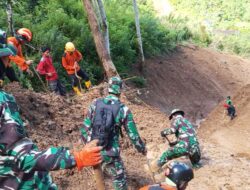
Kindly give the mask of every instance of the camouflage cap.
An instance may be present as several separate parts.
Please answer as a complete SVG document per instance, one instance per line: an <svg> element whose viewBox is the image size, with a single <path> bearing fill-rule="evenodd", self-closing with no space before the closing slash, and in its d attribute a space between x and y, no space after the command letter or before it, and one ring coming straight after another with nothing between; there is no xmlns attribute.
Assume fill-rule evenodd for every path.
<svg viewBox="0 0 250 190"><path fill-rule="evenodd" d="M8 45L4 44L0 44L0 57L8 56L12 55L16 55L17 53L17 49L11 44L6 44Z"/></svg>
<svg viewBox="0 0 250 190"><path fill-rule="evenodd" d="M122 85L122 81L121 78L116 76L117 77L112 77L109 79L109 83L108 92L112 94L120 94L121 92Z"/></svg>
<svg viewBox="0 0 250 190"><path fill-rule="evenodd" d="M6 32L0 29L0 44L6 44L7 37Z"/></svg>

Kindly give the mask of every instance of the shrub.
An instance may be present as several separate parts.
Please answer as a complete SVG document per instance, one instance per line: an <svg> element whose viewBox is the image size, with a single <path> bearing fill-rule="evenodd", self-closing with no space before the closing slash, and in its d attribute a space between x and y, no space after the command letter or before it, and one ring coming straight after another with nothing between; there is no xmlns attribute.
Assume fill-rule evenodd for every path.
<svg viewBox="0 0 250 190"><path fill-rule="evenodd" d="M33 33L32 45L38 50L34 51L29 48L24 48L24 53L35 60L34 67L38 63L42 54L38 51L42 46L47 45L52 49L53 62L59 74L61 81L69 86L70 82L64 69L61 64L61 58L64 52L64 46L66 42L71 41L75 44L77 49L83 54L84 59L80 64L87 72L90 76L92 82L95 84L99 82L103 79L103 71L95 49L95 45L81 1L69 0L62 0L58 1L50 0L38 0L34 1L21 1L14 5L14 20L15 28L25 27L30 28ZM134 19L134 13L132 3L124 0L112 0L104 2L109 26L111 54L112 59L119 73L124 77L128 77L132 68L132 64L136 63L139 56ZM139 4L140 11L141 31L145 55L148 57L164 53L173 51L176 46L176 44L191 37L191 33L182 21L180 25L180 21L173 17L166 18L164 21L160 21L155 15L155 13L149 1L141 1ZM0 23L3 29L7 28L6 16L4 9L0 9L1 18ZM26 79L32 84L33 88L37 90L42 89L36 78Z"/></svg>
<svg viewBox="0 0 250 190"><path fill-rule="evenodd" d="M138 77L140 76L133 78L132 77L131 82L138 88L144 88L146 85L146 79L142 77Z"/></svg>

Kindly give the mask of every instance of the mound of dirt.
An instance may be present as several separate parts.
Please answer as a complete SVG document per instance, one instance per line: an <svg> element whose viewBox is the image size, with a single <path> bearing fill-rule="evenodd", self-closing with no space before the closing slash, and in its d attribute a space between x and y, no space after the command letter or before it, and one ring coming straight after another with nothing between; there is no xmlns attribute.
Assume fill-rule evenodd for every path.
<svg viewBox="0 0 250 190"><path fill-rule="evenodd" d="M12 93L16 98L18 105L20 106L23 119L28 123L27 130L30 137L33 141L37 143L40 149L45 149L51 146L63 146L72 147L73 144L78 142L80 135L79 128L82 124L84 116L82 116L94 98L100 97L106 94L101 87L85 93L83 97L63 98L52 94L38 93L24 89L23 89L17 84L12 83L5 87L6 91ZM148 145L160 144L164 143L159 134L169 123L168 122L167 117L158 110L145 105L134 96L134 100L137 104L132 103L123 95L121 99L132 111L138 129L142 137ZM136 190L143 185L153 183L149 175L144 170L144 166L146 163L146 159L134 149L126 136L121 139L122 156L128 175L128 179L131 190ZM92 169L88 168L80 172L75 169L71 170L59 171L52 172L53 177L60 189L75 190L94 190L95 186ZM107 177L106 185L108 189L112 189L111 182ZM132 97L129 88L127 92L132 101Z"/></svg>
<svg viewBox="0 0 250 190"><path fill-rule="evenodd" d="M148 61L145 75L148 82L148 89L143 90L142 101L134 95L137 90L128 88L126 94L120 98L131 110L140 133L147 144L150 158L157 158L168 146L164 139L160 138L160 131L169 126L169 121L165 114L161 112L169 113L172 108L179 107L187 111L187 118L195 120L204 118L215 106L219 105L199 127L199 139L202 149L202 161L203 167L195 171L195 178L191 182L188 189L210 190L219 189L217 190L250 189L250 174L248 170L250 165L249 140L250 127L248 127L250 106L249 99L250 85L245 86L233 97L233 101L236 106L238 116L232 122L225 116L221 101L227 95L233 93L246 83L250 83L248 61L224 54L217 53L212 51L191 46L187 48L180 47L173 55ZM63 98L52 94L38 93L21 88L13 83L5 87L6 91L14 95L21 109L23 119L26 121L28 134L38 145L40 149L45 149L51 146L67 146L72 147L74 143L78 142L80 135L79 128L82 124L86 110L94 98L105 96L105 83L87 92L81 97L73 97ZM124 161L128 176L128 182L131 190L135 190L144 185L153 183L149 175L144 170L144 166L147 162L145 157L138 153L132 146L127 137L121 139L122 157ZM75 169L69 170L52 172L53 178L61 190L95 190L92 168L88 168L80 172ZM106 176L106 183L107 189L112 189L111 180ZM144 101L159 108L159 110L148 105ZM181 158L184 162L189 162L186 158Z"/></svg>
<svg viewBox="0 0 250 190"><path fill-rule="evenodd" d="M147 88L143 89L141 97L147 104L157 107L162 111L169 114L171 110L177 107L182 109L187 112L188 116L192 121L196 121L206 117L208 113L212 111L220 101L221 101L228 95L232 95L243 86L250 83L250 73L249 60L245 60L239 57L202 48L191 45L187 46L188 47L179 46L175 52L168 56L158 57L146 61L145 77L147 81Z"/></svg>
<svg viewBox="0 0 250 190"><path fill-rule="evenodd" d="M205 189L203 190L220 189L231 190L242 189L246 190L250 189L250 174L248 171L250 167L250 146L249 142L250 130L249 126L250 118L249 120L250 110L250 85L246 85L236 93L232 100L236 107L237 117L232 120L226 115L223 106L223 102L215 109L211 112L207 118L201 125L199 129L199 135L203 149L203 167L195 172L195 179L191 182L190 189Z"/></svg>

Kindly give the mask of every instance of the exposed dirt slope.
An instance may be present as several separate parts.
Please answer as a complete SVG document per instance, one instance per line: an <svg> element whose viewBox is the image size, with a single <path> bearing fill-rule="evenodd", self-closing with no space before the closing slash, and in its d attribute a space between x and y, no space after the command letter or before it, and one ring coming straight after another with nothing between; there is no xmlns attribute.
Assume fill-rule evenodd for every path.
<svg viewBox="0 0 250 190"><path fill-rule="evenodd" d="M171 56L163 57L150 62L146 74L149 86L149 94L145 90L144 100L168 112L174 107L181 107L188 112L188 118L198 119L207 115L227 94L231 94L250 80L249 75L248 61L231 56L193 47L187 48L181 48ZM202 159L203 167L195 172L195 178L190 184L188 190L225 190L250 189L250 175L248 171L250 167L249 145L248 141L250 130L248 126L250 106L249 84L233 97L233 101L237 108L238 116L232 121L223 116L223 109L221 104L213 111L199 129L199 134L202 151ZM28 120L30 124L27 128L30 137L43 149L53 146L71 146L79 140L79 128L82 124L84 111L94 98L106 95L102 87L89 91L81 97L66 99L50 94L37 93L20 88L17 84L12 84L6 87L7 91L13 93L21 108L24 119ZM122 96L122 101L128 105L132 111L139 131L149 147L149 155L153 158L158 157L167 147L165 140L160 137L160 131L169 125L167 118L164 114L155 108L148 106L133 95L135 91L128 89L126 96ZM127 169L129 185L132 190L138 190L139 186L152 183L150 176L143 170L147 160L133 149L127 138L121 139L123 160ZM53 172L53 176L60 189L71 190L94 190L95 186L90 168L80 172L73 170ZM110 180L106 181L108 189L112 189ZM182 160L189 162L184 157Z"/></svg>
<svg viewBox="0 0 250 190"><path fill-rule="evenodd" d="M250 73L249 60L245 60L239 57L202 48L191 45L187 47L180 46L176 49L178 50L169 56L159 57L146 61L147 69L146 67L145 76L148 85L146 89L142 90L143 94L142 97L145 102L156 107L160 108L161 111L168 113L175 107L179 107L183 109L187 112L189 117L195 120L203 118L224 98L228 95L232 95L240 88L246 84L250 83Z"/></svg>
<svg viewBox="0 0 250 190"><path fill-rule="evenodd" d="M21 89L17 84L11 84L5 88L14 95L21 109L24 119L28 120L30 124L27 129L30 136L39 146L39 148L44 149L50 146L72 146L72 144L79 141L79 127L82 125L84 109L88 108L89 105L93 99L101 96L106 93L102 91L102 88L85 93L83 97L72 98L67 100L52 94L45 94L37 93L25 89ZM159 135L160 132L168 123L167 117L158 110L145 105L140 105L132 103L123 95L122 101L127 104L132 111L139 130L142 136L148 144L154 144L163 143L163 142ZM146 159L133 148L126 136L121 140L122 146L122 154L123 160L127 169L129 185L132 190L136 190L141 186L152 182L149 175L144 172L144 164L146 164ZM75 190L95 190L95 185L92 176L92 169L85 169L82 173L75 170L60 171L52 172L54 178L60 189ZM112 190L110 181L107 177L107 188ZM128 90L128 97L135 98L131 95L130 90Z"/></svg>
<svg viewBox="0 0 250 190"><path fill-rule="evenodd" d="M237 117L231 121L224 113L222 103L214 110L210 113L208 117L201 125L199 131L199 135L203 149L203 162L204 166L195 172L195 178L191 183L191 188L209 190L216 189L235 190L239 189L246 190L250 190L250 172L248 171L250 167L250 145L249 140L250 130L249 126L250 118L249 120L250 110L250 84L241 89L233 98L233 102L236 106L237 112Z"/></svg>
<svg viewBox="0 0 250 190"><path fill-rule="evenodd" d="M250 106L250 84L232 98L237 107L238 115L232 122L224 115L222 103L215 109L201 125L198 131L200 143L202 148L202 161L203 167L195 171L195 177L189 185L188 190L235 190L239 189L246 190L250 189L250 174L248 171L250 167L250 145L248 141L250 133L250 128L248 127ZM24 117L30 121L30 126L27 127L30 137L38 144L41 149L45 149L52 145L57 146L71 146L79 140L79 129L83 120L83 111L95 97L99 97L103 92L98 90L88 92L81 98L72 99L67 101L51 94L42 94L22 89L16 85L7 86L7 91L11 91L15 96L21 108ZM126 103L131 109L134 114L138 129L142 136L146 140L149 150L149 154L151 158L157 158L167 147L166 141L159 136L160 131L169 125L169 123L166 116L158 110L145 105L135 105L122 96L122 101ZM138 190L138 187L152 182L149 175L145 172L144 167L146 163L146 159L135 151L132 147L127 138L122 138L122 155L128 174L129 185L132 190ZM72 170L52 172L54 178L60 189L71 190L95 190L95 185L92 176L92 169L86 169L79 173L76 169ZM107 177L106 185L108 189L112 189L110 181ZM184 157L179 159L189 164L191 163Z"/></svg>

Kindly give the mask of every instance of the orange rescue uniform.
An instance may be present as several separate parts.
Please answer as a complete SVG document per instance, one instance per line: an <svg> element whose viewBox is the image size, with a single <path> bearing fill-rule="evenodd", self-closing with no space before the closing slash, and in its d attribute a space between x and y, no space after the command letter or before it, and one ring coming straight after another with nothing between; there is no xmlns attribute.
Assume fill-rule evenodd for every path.
<svg viewBox="0 0 250 190"><path fill-rule="evenodd" d="M10 60L17 64L18 65L20 69L24 71L28 69L28 65L24 62L26 61L23 55L22 50L22 46L20 42L14 37L9 37L7 40L8 43L10 43L16 47L17 51L17 55L15 56L9 56Z"/></svg>
<svg viewBox="0 0 250 190"><path fill-rule="evenodd" d="M62 64L63 66L66 70L69 75L75 74L76 71L77 73L80 69L80 67L78 63L82 58L82 54L77 50L73 51L75 52L65 52L62 58Z"/></svg>

